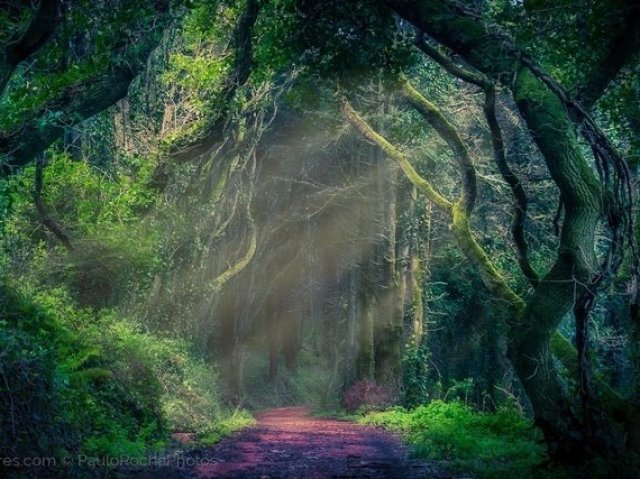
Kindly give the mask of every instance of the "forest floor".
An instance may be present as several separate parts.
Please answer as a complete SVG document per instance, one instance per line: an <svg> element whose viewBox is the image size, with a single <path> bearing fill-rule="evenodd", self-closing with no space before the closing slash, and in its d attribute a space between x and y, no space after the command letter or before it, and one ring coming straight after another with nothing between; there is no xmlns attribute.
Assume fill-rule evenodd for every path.
<svg viewBox="0 0 640 479"><path fill-rule="evenodd" d="M408 479L429 478L440 479L462 477L449 472L438 463L410 459L406 448L397 436L377 428L359 425L346 421L311 417L306 407L288 407L267 410L256 415L257 424L225 438L214 446L191 449L185 444L186 450L181 454L182 465L168 463L159 467L127 472L140 478L241 478L254 479L296 478L311 479L336 478L397 478Z"/></svg>

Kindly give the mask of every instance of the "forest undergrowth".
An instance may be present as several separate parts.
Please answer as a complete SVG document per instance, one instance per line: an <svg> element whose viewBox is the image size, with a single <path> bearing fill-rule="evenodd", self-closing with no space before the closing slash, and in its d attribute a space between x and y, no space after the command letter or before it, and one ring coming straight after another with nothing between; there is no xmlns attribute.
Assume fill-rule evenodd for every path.
<svg viewBox="0 0 640 479"><path fill-rule="evenodd" d="M197 444L212 445L226 435L255 422L248 412L222 405L215 369L198 358L183 340L159 337L110 310L95 311L77 307L64 289L37 292L24 286L3 283L0 290L0 406L4 412L0 417L3 437L0 443L0 456L17 461L49 461L45 473L96 473L91 467L82 468L92 462L109 460L121 465L143 460L172 446L171 433L182 432L192 433ZM19 476L26 471L16 463L6 470Z"/></svg>

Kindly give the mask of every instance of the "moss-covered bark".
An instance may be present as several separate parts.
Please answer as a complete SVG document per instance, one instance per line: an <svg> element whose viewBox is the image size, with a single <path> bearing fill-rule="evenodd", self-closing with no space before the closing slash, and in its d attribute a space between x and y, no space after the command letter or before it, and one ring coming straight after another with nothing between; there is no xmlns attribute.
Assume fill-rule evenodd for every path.
<svg viewBox="0 0 640 479"><path fill-rule="evenodd" d="M577 138L572 124L559 100L529 70L521 68L512 88L519 108L526 120L535 141L546 160L550 173L560 189L565 209L565 220L562 227L559 251L554 266L541 280L522 315L511 329L509 355L534 407L537 421L545 431L551 452L566 455L580 451L581 434L563 384L557 372L549 349L550 339L564 316L571 312L576 298L581 295L597 269L594 249L596 228L601 218L601 191L594 175L579 151Z"/></svg>
<svg viewBox="0 0 640 479"><path fill-rule="evenodd" d="M519 109L559 189L566 210L555 264L541 280L533 295L523 308L518 307L512 318L509 349L510 358L532 404L537 422L543 429L551 452L555 457L590 454L585 448L585 431L572 409L573 404L557 371L550 349L550 341L563 317L571 311L576 298L581 295L597 269L594 249L595 231L602 217L600 185L578 146L574 123L560 100L535 73L511 39L492 28L458 2L443 0L410 1L406 0L385 0L386 4L418 28L462 57L466 62L494 80L510 85ZM488 258L484 257L465 225L467 218L454 206L454 230L462 248L470 259L474 258L488 287L495 293L505 294L504 287ZM609 443L603 449L617 447ZM600 453L611 452L600 449ZM522 301L513 297L514 302Z"/></svg>
<svg viewBox="0 0 640 479"><path fill-rule="evenodd" d="M174 17L167 1L153 2L151 11L154 15L154 19L148 19L149 24L140 19L122 25L123 37L129 42L114 48L110 60L104 68L84 79L57 92L35 112L10 131L0 133L0 175L10 174L34 159L35 155L63 136L66 128L76 124L104 110L125 96L133 79L142 71L150 54L159 43L164 29Z"/></svg>

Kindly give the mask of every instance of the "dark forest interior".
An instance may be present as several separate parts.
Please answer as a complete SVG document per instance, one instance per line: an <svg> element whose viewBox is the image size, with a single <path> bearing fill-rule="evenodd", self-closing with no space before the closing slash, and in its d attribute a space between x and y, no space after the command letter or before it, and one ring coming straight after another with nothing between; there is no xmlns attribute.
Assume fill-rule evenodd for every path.
<svg viewBox="0 0 640 479"><path fill-rule="evenodd" d="M255 423L254 415L269 408L303 406L317 414L382 426L399 434L413 456L449 477L637 477L640 473L640 300L638 179L640 156L640 4L635 0L6 0L0 13L0 467L10 477L100 477L134 474L119 462L97 465L77 458L141 458L175 449L177 433L190 437L189 449L210 447Z"/></svg>

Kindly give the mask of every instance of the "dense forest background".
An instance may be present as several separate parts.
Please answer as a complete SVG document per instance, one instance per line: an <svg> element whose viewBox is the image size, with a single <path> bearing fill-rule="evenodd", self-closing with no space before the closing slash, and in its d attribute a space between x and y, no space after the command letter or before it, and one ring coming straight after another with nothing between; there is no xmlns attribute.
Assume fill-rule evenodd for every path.
<svg viewBox="0 0 640 479"><path fill-rule="evenodd" d="M164 445L169 431L194 431L211 441L250 421L248 411L275 405L311 404L318 410L360 412L402 404L404 415L430 404L455 404L448 421L475 411L496 418L492 427L528 436L523 449L539 451L531 462L582 468L602 477L635 477L640 443L640 299L638 295L638 166L640 158L640 6L635 0L353 0L0 1L0 457L139 454Z"/></svg>

